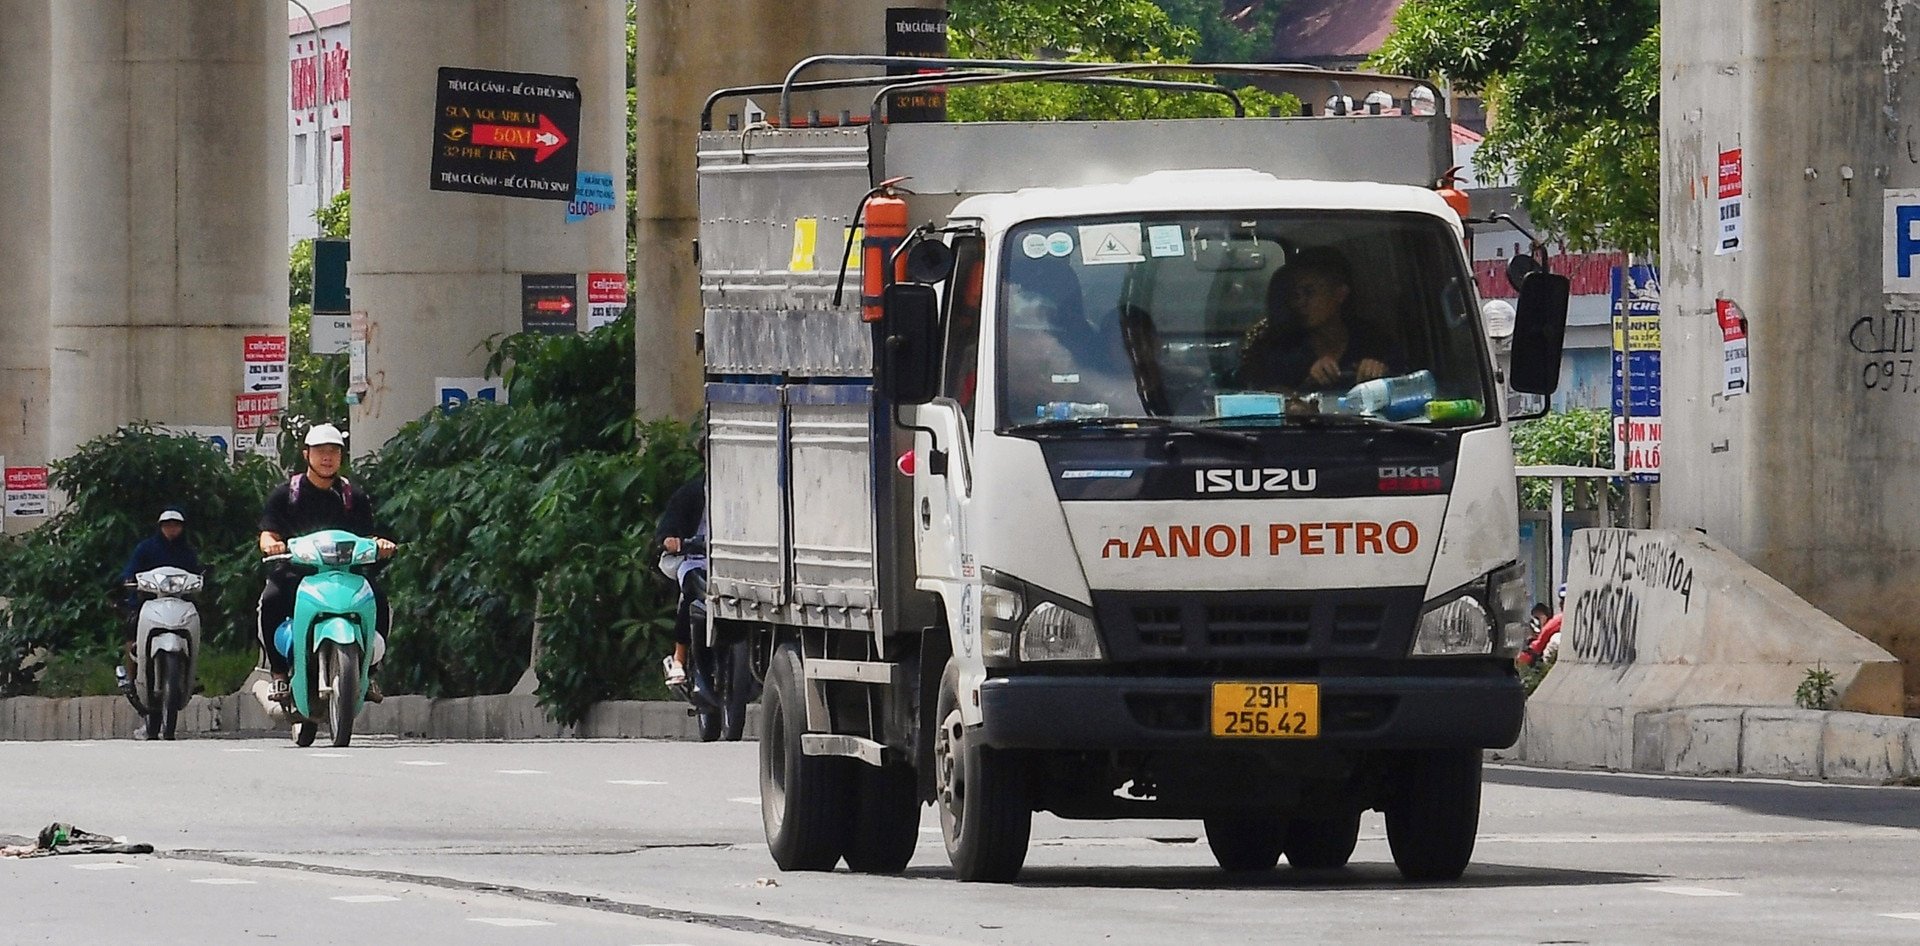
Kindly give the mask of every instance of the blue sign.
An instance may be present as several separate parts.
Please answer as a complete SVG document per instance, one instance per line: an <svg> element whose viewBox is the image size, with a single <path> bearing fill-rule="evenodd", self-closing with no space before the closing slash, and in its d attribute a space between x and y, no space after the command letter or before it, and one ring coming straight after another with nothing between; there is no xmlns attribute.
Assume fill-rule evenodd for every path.
<svg viewBox="0 0 1920 946"><path fill-rule="evenodd" d="M1634 482L1657 482L1662 421L1661 334L1660 292L1657 268L1646 265L1612 269L1612 413L1616 423L1616 447L1621 439L1621 418L1630 414L1633 442L1626 460Z"/></svg>
<svg viewBox="0 0 1920 946"><path fill-rule="evenodd" d="M597 213L616 209L616 201L613 175L586 171L578 171L574 196L567 205L567 223L582 221Z"/></svg>
<svg viewBox="0 0 1920 946"><path fill-rule="evenodd" d="M499 388L497 384L480 387L441 386L439 401L443 414L449 414L471 401L482 401L492 403L500 400Z"/></svg>

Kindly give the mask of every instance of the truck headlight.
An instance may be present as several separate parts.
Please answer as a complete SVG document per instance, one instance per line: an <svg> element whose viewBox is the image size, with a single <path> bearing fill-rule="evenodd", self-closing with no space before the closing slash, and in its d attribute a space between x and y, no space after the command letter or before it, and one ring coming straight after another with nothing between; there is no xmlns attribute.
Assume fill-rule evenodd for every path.
<svg viewBox="0 0 1920 946"><path fill-rule="evenodd" d="M1035 606L1022 625L1019 641L1019 658L1023 661L1078 660L1099 660L1105 656L1092 617L1047 600Z"/></svg>
<svg viewBox="0 0 1920 946"><path fill-rule="evenodd" d="M989 574L989 582L983 583L980 589L982 640L983 656L989 660L1004 661L1012 658L1020 620L1025 610L1024 596L1018 589L993 582L999 576Z"/></svg>
<svg viewBox="0 0 1920 946"><path fill-rule="evenodd" d="M1486 606L1474 592L1484 589L1484 579L1472 588L1428 609L1422 616L1411 652L1413 656L1446 656L1483 655L1492 653L1494 625Z"/></svg>

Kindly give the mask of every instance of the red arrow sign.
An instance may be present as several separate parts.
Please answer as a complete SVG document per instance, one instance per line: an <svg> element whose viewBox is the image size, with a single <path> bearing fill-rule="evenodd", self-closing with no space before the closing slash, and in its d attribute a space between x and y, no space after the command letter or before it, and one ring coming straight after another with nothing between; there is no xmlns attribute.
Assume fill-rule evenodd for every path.
<svg viewBox="0 0 1920 946"><path fill-rule="evenodd" d="M525 126L482 124L475 124L472 129L473 141L476 145L504 147L535 150L534 159L536 163L543 162L568 143L569 139L546 115L541 114L537 128Z"/></svg>
<svg viewBox="0 0 1920 946"><path fill-rule="evenodd" d="M574 305L570 300L563 298L544 298L536 301L533 306L537 311L548 312L557 312L563 314L570 312Z"/></svg>

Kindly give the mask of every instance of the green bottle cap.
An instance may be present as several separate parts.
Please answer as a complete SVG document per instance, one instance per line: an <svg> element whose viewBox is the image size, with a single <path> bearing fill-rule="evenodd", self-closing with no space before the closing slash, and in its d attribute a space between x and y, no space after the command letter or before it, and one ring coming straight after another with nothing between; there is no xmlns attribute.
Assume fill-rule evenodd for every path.
<svg viewBox="0 0 1920 946"><path fill-rule="evenodd" d="M1426 406L1426 415L1430 421L1439 422L1469 421L1481 418L1484 413L1483 403L1476 399L1454 399L1429 401Z"/></svg>

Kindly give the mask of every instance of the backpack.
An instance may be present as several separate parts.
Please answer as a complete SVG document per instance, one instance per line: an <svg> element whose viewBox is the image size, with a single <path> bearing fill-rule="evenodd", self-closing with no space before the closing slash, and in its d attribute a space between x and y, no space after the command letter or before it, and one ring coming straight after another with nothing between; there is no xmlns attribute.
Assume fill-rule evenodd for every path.
<svg viewBox="0 0 1920 946"><path fill-rule="evenodd" d="M350 481L344 476L338 476L339 490L345 511L351 512L353 505L353 492ZM295 503L299 501L302 485L306 477L304 472L293 476L289 483L290 495L290 500Z"/></svg>

